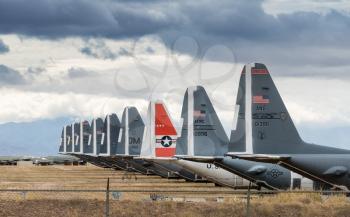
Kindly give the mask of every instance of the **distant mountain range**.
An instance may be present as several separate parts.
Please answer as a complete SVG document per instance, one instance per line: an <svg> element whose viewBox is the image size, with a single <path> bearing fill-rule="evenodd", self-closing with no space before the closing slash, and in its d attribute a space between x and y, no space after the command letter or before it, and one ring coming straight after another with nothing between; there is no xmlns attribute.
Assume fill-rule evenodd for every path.
<svg viewBox="0 0 350 217"><path fill-rule="evenodd" d="M73 119L69 117L62 117L64 118L51 119L39 120L31 122L13 123L6 123L0 125L0 155L4 156L9 155L29 155L38 156L55 155L58 153L58 149L62 127L67 124L71 123Z"/></svg>
<svg viewBox="0 0 350 217"><path fill-rule="evenodd" d="M0 156L26 155L39 156L56 155L58 152L61 130L64 125L72 123L75 118L69 117L61 117L63 118L39 120L31 122L15 123L6 123L0 125ZM297 127L302 138L306 141L318 144L350 149L350 141L349 136L350 130L350 126L334 127L317 126L317 127L309 125L299 125Z"/></svg>

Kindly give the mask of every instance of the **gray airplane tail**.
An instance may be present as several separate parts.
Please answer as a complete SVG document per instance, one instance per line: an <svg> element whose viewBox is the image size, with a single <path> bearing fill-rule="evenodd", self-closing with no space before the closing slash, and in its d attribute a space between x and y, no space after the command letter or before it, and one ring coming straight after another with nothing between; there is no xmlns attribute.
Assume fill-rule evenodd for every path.
<svg viewBox="0 0 350 217"><path fill-rule="evenodd" d="M92 124L91 124L93 132L92 135L93 147L94 151L93 155L98 155L106 153L106 148L104 145L105 136L104 127L104 123L102 119L100 118L95 118L97 119L93 119Z"/></svg>
<svg viewBox="0 0 350 217"><path fill-rule="evenodd" d="M76 153L80 153L80 139L81 141L80 132L80 122L74 122L76 123L72 124L72 137L73 147L73 151L71 152Z"/></svg>
<svg viewBox="0 0 350 217"><path fill-rule="evenodd" d="M92 141L92 127L89 122L85 120L86 121L82 121L81 125L82 131L81 129L82 137L82 143L83 151L81 151L85 154L93 154L94 152Z"/></svg>
<svg viewBox="0 0 350 217"><path fill-rule="evenodd" d="M141 148L144 131L145 125L137 108L133 107L126 107L123 112L122 119L122 130L121 134L118 139L117 153L115 154L124 155L133 155L137 156L140 155Z"/></svg>
<svg viewBox="0 0 350 217"><path fill-rule="evenodd" d="M235 118L236 122L233 130L231 134L229 152L244 152L248 154L307 154L316 153L320 154L343 153L350 152L346 150L305 143L300 137L291 117L274 83L268 70L264 64L258 63L246 65L243 69L240 80L239 89L237 97L237 101Z"/></svg>
<svg viewBox="0 0 350 217"><path fill-rule="evenodd" d="M106 150L105 155L107 156L114 155L117 153L118 141L119 136L121 127L121 124L117 115L113 113L113 114L106 115L104 123L104 130L106 139L104 140L105 152Z"/></svg>
<svg viewBox="0 0 350 217"><path fill-rule="evenodd" d="M73 141L72 143L72 125L67 125L66 128L66 153L72 153L73 150L72 149L73 146L72 145Z"/></svg>
<svg viewBox="0 0 350 217"><path fill-rule="evenodd" d="M65 140L66 136L66 132L65 127L66 129L65 125L62 129L61 136L60 144L59 149L59 153L65 153L66 146L66 142Z"/></svg>
<svg viewBox="0 0 350 217"><path fill-rule="evenodd" d="M228 138L212 104L204 88L200 86L187 88L184 98L181 116L183 120L183 123L181 135L178 139L177 143L176 154L178 156L184 155L189 156L223 156L228 150Z"/></svg>

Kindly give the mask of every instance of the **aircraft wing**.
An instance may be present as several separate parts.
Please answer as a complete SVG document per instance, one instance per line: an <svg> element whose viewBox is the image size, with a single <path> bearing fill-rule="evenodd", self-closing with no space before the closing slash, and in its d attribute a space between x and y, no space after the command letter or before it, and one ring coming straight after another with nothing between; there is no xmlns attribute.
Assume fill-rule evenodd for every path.
<svg viewBox="0 0 350 217"><path fill-rule="evenodd" d="M225 157L221 156L196 156L180 155L175 155L176 158L190 161L205 163L212 163L216 161L220 161Z"/></svg>
<svg viewBox="0 0 350 217"><path fill-rule="evenodd" d="M115 154L117 155L109 156L116 159L133 159L139 156L133 155L129 155L119 154Z"/></svg>
<svg viewBox="0 0 350 217"><path fill-rule="evenodd" d="M165 160L170 161L177 160L177 158L171 157L161 157L145 156L136 156L138 157L134 157L134 159L150 160Z"/></svg>
<svg viewBox="0 0 350 217"><path fill-rule="evenodd" d="M237 158L240 159L253 161L260 162L273 163L277 163L281 161L285 161L290 159L292 157L285 155L281 156L277 155L257 154L245 154L233 152L229 152L225 154L225 156L229 156L233 158Z"/></svg>

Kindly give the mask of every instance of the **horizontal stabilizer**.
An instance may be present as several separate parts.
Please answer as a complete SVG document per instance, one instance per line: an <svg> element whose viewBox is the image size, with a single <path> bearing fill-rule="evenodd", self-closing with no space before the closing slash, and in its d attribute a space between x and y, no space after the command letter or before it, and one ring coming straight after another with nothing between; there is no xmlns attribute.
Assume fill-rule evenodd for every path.
<svg viewBox="0 0 350 217"><path fill-rule="evenodd" d="M190 161L205 163L212 163L216 161L220 161L224 158L221 156L196 156L180 155L175 155L176 158Z"/></svg>
<svg viewBox="0 0 350 217"><path fill-rule="evenodd" d="M116 154L112 156L110 156L113 160L113 158L116 159L133 159L139 155L130 155L120 154Z"/></svg>
<svg viewBox="0 0 350 217"><path fill-rule="evenodd" d="M285 161L291 158L289 157L291 156L284 156L273 155L257 154L242 154L234 152L229 152L225 154L225 156L229 156L233 158L235 158L247 160L259 162L272 163L277 163L281 161Z"/></svg>
<svg viewBox="0 0 350 217"><path fill-rule="evenodd" d="M263 173L267 171L267 168L264 166L260 165L256 165L256 166L251 167L247 172L254 175L258 175Z"/></svg>
<svg viewBox="0 0 350 217"><path fill-rule="evenodd" d="M328 176L341 176L345 175L348 171L346 167L342 166L335 166L333 167L332 167L327 170L323 173L323 175Z"/></svg>
<svg viewBox="0 0 350 217"><path fill-rule="evenodd" d="M157 160L165 160L169 161L178 160L175 158L165 157L161 157L155 156L157 157L149 156L138 156L140 157L135 157L132 159L138 159L147 160L145 161L150 160L150 161Z"/></svg>

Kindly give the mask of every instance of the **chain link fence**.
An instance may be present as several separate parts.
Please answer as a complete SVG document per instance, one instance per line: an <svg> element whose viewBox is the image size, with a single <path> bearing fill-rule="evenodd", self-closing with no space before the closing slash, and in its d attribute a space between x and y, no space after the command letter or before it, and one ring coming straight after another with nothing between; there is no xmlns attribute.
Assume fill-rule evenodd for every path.
<svg viewBox="0 0 350 217"><path fill-rule="evenodd" d="M171 216L174 214L170 212L178 206L188 204L191 210L199 204L228 204L240 206L241 216L251 216L252 200L269 197L273 197L279 194L284 194L291 198L291 195L304 195L311 200L326 200L332 197L345 197L347 193L336 191L288 191L286 192L246 190L224 191L219 190L213 191L207 191L161 190L157 191L153 190L121 190L109 189L108 184L106 190L35 190L31 189L11 190L0 190L0 216L105 216L131 216L137 213L141 216L151 216L160 215Z"/></svg>

